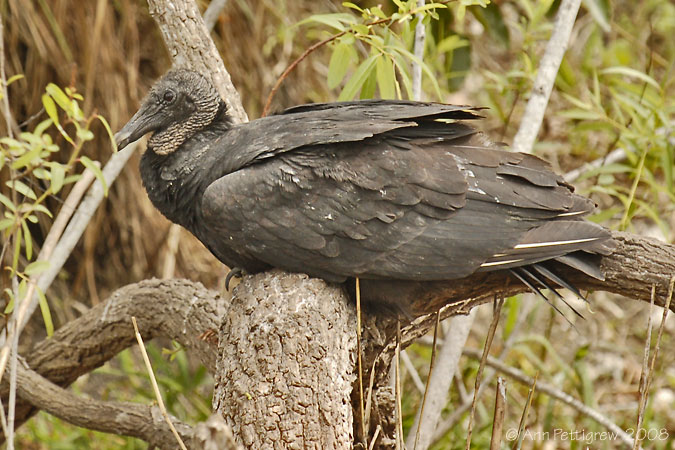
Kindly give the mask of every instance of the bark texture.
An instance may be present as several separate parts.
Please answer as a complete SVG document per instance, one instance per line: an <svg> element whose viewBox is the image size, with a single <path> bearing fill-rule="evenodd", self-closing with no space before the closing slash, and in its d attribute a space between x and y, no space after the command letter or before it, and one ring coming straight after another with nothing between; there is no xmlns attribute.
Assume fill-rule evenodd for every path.
<svg viewBox="0 0 675 450"><path fill-rule="evenodd" d="M214 400L214 409L224 417L247 449L298 448L313 449L349 449L353 444L353 421L350 397L355 374L356 322L355 314L342 288L304 275L273 271L246 278L235 290L220 329Z"/></svg>
<svg viewBox="0 0 675 450"><path fill-rule="evenodd" d="M158 25L175 66L188 67L210 77L213 84L218 90L228 107L229 114L234 118L235 122L248 122L248 117L242 105L238 94L211 38L194 0L148 0L150 14Z"/></svg>
<svg viewBox="0 0 675 450"><path fill-rule="evenodd" d="M123 287L116 291L104 302L89 310L82 316L56 331L53 336L35 345L25 358L27 366L50 382L62 387L68 386L80 376L99 367L126 348L136 345L131 318L136 317L145 342L160 336L174 339L182 344L193 354L213 373L215 369L215 353L216 345L208 341L209 331L218 330L221 316L225 310L225 301L217 293L205 289L201 284L183 280L147 280L139 283ZM16 407L16 421L18 427L41 407L35 401L20 395ZM0 391L3 401L7 398L9 386L3 379Z"/></svg>

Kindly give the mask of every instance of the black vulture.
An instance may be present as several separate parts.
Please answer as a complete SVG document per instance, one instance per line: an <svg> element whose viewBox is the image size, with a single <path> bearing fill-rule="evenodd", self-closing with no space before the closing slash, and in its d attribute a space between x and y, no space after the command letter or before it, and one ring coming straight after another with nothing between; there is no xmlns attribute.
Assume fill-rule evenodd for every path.
<svg viewBox="0 0 675 450"><path fill-rule="evenodd" d="M233 124L215 87L200 73L184 69L173 69L154 85L141 107L116 136L119 149L152 132L140 164L141 177L151 201L164 216L192 232L219 260L231 268L253 273L275 267L340 283L358 276L372 297L363 300L386 303L388 308L405 310L405 299L377 296L381 284L459 279L480 271L507 270L534 290L556 284L571 287L547 267L545 261L556 260L602 280L603 276L591 254L609 255L614 245L608 230L582 218L595 208L593 201L578 195L546 162L536 156L506 151L486 138L468 123L480 118L477 108L398 100L370 100L302 105L288 109L282 113L241 124Z"/></svg>

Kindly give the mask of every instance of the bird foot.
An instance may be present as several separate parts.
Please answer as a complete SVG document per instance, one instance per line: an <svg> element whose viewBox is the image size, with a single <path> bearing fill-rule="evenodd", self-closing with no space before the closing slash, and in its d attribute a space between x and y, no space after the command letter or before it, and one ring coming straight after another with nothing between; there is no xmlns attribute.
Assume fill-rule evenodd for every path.
<svg viewBox="0 0 675 450"><path fill-rule="evenodd" d="M245 270L241 268L236 267L231 269L228 273L225 278L225 288L228 292L230 291L229 286L230 281L234 278L240 278L245 275L246 275L246 271Z"/></svg>

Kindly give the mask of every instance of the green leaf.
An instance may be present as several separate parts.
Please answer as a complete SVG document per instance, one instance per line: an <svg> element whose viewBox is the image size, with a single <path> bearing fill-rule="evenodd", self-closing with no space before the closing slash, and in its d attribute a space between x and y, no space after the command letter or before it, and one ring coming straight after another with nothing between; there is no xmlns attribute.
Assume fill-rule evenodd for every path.
<svg viewBox="0 0 675 450"><path fill-rule="evenodd" d="M44 206L40 204L33 204L35 205L31 205L31 210L38 212L44 213L46 215L51 218L53 218L53 216L51 212Z"/></svg>
<svg viewBox="0 0 675 450"><path fill-rule="evenodd" d="M53 83L49 83L46 87L45 90L68 115L72 117L73 110L70 98L62 91L60 87Z"/></svg>
<svg viewBox="0 0 675 450"><path fill-rule="evenodd" d="M585 0L582 2L600 28L606 33L608 33L612 30L609 22L610 15L611 15L609 10L610 6L608 0Z"/></svg>
<svg viewBox="0 0 675 450"><path fill-rule="evenodd" d="M354 32L361 35L366 36L370 34L370 29L367 25L363 24L354 24L350 27Z"/></svg>
<svg viewBox="0 0 675 450"><path fill-rule="evenodd" d="M48 337L52 336L54 332L54 327L52 318L49 306L46 298L44 294L41 289L37 288L36 290L38 295L40 309L45 325L46 332Z"/></svg>
<svg viewBox="0 0 675 450"><path fill-rule="evenodd" d="M25 249L26 258L31 261L33 252L32 237L30 231L29 231L27 222L24 221L20 223L23 230Z"/></svg>
<svg viewBox="0 0 675 450"><path fill-rule="evenodd" d="M57 113L56 105L53 99L47 94L42 94L42 102L44 107L47 114L54 124L59 124L58 111Z"/></svg>
<svg viewBox="0 0 675 450"><path fill-rule="evenodd" d="M12 292L11 289L5 289L5 292L8 293L9 299L10 299L7 305L4 310L4 314L9 314L14 310L14 306L15 300Z"/></svg>
<svg viewBox="0 0 675 450"><path fill-rule="evenodd" d="M60 133L70 144L75 145L73 141L60 124L56 107L53 98L46 94L42 94L42 102L48 115L52 121L56 126Z"/></svg>
<svg viewBox="0 0 675 450"><path fill-rule="evenodd" d="M387 16L383 11L380 6L377 6L370 8L370 12L375 16L381 19L383 19L387 18Z"/></svg>
<svg viewBox="0 0 675 450"><path fill-rule="evenodd" d="M621 75L626 76L630 78L636 78L652 86L658 90L660 90L660 86L653 78L646 74L635 69L629 67L621 66L617 66L601 70L599 74L606 75Z"/></svg>
<svg viewBox="0 0 675 450"><path fill-rule="evenodd" d="M374 97L377 84L376 75L376 70L371 70L368 77L363 84L361 90L359 97L361 99L370 99Z"/></svg>
<svg viewBox="0 0 675 450"><path fill-rule="evenodd" d="M89 158L85 156L81 156L80 161L85 167L93 172L98 180L102 183L104 194L106 197L108 193L108 187L105 179L99 165L95 163Z"/></svg>
<svg viewBox="0 0 675 450"><path fill-rule="evenodd" d="M591 110L593 106L592 104L583 102L582 100L578 99L575 97L565 93L562 93L563 97L578 108L584 110Z"/></svg>
<svg viewBox="0 0 675 450"><path fill-rule="evenodd" d="M393 62L383 54L377 60L376 67L377 83L381 97L385 99L392 99L396 98L396 85L397 81L395 75Z"/></svg>
<svg viewBox="0 0 675 450"><path fill-rule="evenodd" d="M15 160L11 165L12 169L18 170L19 169L33 165L34 166L39 166L43 159L39 157L43 149L41 145L38 146L33 146L29 151L25 153L20 157Z"/></svg>
<svg viewBox="0 0 675 450"><path fill-rule="evenodd" d="M352 14L344 13L337 13L333 14L319 14L313 15L302 21L297 24L302 25L313 22L318 22L343 32L346 28L345 24L351 24L355 23L356 19Z"/></svg>
<svg viewBox="0 0 675 450"><path fill-rule="evenodd" d="M375 66L378 56L379 55L372 55L361 63L353 75L349 80L343 89L338 99L340 101L352 100L367 80Z"/></svg>
<svg viewBox="0 0 675 450"><path fill-rule="evenodd" d="M11 269L16 270L18 266L18 262L20 254L22 238L22 230L20 226L17 230L13 248L12 264Z"/></svg>
<svg viewBox="0 0 675 450"><path fill-rule="evenodd" d="M16 206L8 197L1 193L0 194L0 203L1 203L10 210L14 212L16 212Z"/></svg>
<svg viewBox="0 0 675 450"><path fill-rule="evenodd" d="M352 46L341 42L335 48L331 56L327 80L328 89L333 89L341 83L344 77L355 52Z"/></svg>
<svg viewBox="0 0 675 450"><path fill-rule="evenodd" d="M396 53L394 56L393 62L398 72L400 81L402 82L406 91L407 98L412 98L412 83L410 75L407 70L408 66L406 64L405 60L402 55ZM398 85L396 86L400 89Z"/></svg>
<svg viewBox="0 0 675 450"><path fill-rule="evenodd" d="M24 75L22 74L16 74L9 78L6 82L6 86L8 86L14 82L24 78Z"/></svg>
<svg viewBox="0 0 675 450"><path fill-rule="evenodd" d="M342 5L343 6L348 8L357 10L362 13L365 11L362 8L351 2L343 2Z"/></svg>
<svg viewBox="0 0 675 450"><path fill-rule="evenodd" d="M65 170L63 166L57 162L51 163L51 173L50 171L51 177L51 188L52 194L57 194L62 188L65 176Z"/></svg>
<svg viewBox="0 0 675 450"><path fill-rule="evenodd" d="M591 111L579 109L570 109L568 110L560 111L558 114L559 116L571 119L584 120L605 120L606 116L602 113Z"/></svg>
<svg viewBox="0 0 675 450"><path fill-rule="evenodd" d="M117 152L117 145L115 139L110 126L106 119L102 116L97 114L94 117L99 120L106 130L113 149L113 152Z"/></svg>
<svg viewBox="0 0 675 450"><path fill-rule="evenodd" d="M43 272L49 268L50 264L48 261L42 260L38 260L28 264L24 270L24 274L28 276L32 276Z"/></svg>
<svg viewBox="0 0 675 450"><path fill-rule="evenodd" d="M0 231L3 231L8 228L12 226L15 222L15 220L11 218L6 218L4 219L0 219Z"/></svg>
<svg viewBox="0 0 675 450"><path fill-rule="evenodd" d="M15 190L19 193L28 198L33 200L37 200L36 195L32 189L24 183L18 180L8 180L5 184L11 189Z"/></svg>
<svg viewBox="0 0 675 450"><path fill-rule="evenodd" d="M78 129L76 134L79 139L84 142L92 140L94 137L94 133L89 130L85 128L82 128Z"/></svg>

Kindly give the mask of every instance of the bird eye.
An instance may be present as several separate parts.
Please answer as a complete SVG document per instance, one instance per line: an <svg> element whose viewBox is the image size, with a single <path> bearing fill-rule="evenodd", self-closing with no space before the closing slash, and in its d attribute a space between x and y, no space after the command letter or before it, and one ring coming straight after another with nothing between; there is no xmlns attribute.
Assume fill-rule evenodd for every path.
<svg viewBox="0 0 675 450"><path fill-rule="evenodd" d="M172 90L168 90L164 92L163 96L163 100L168 103L170 103L174 101L175 99L175 94Z"/></svg>

